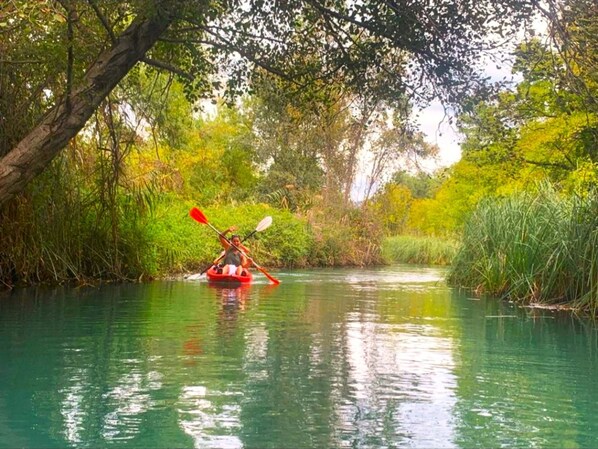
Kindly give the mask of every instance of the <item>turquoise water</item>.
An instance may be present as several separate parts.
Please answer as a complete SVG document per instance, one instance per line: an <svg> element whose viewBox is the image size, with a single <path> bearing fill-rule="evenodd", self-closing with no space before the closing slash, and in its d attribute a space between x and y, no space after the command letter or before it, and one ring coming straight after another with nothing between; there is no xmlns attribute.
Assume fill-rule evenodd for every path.
<svg viewBox="0 0 598 449"><path fill-rule="evenodd" d="M0 447L42 448L63 447L369 448L403 447L598 447L598 332L592 323L563 313L517 308L494 301L479 300L445 287L442 269L406 266L376 269L318 270L274 273L283 283L276 288L256 272L258 283L242 289L216 288L199 279L77 289L28 289L0 295Z"/></svg>

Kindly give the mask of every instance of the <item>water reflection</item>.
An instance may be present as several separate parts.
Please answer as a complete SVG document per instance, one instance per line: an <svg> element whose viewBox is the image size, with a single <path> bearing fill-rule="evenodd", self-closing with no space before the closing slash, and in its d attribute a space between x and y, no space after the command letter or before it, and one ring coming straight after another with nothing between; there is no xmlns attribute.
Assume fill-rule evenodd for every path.
<svg viewBox="0 0 598 449"><path fill-rule="evenodd" d="M283 283L275 288L260 283L244 286L211 286L204 282L165 282L133 286L116 286L93 291L62 290L47 296L25 294L0 301L0 447L305 447L592 447L598 444L597 393L593 383L598 369L598 333L591 325L561 318L553 312L518 309L507 304L467 297L442 286L442 270L397 267L377 270L321 270L280 273Z"/></svg>
<svg viewBox="0 0 598 449"><path fill-rule="evenodd" d="M348 350L349 369L347 373L351 394L344 397L342 403L337 412L339 437L344 447L367 447L381 445L398 445L406 447L453 447L455 433L453 419L453 408L456 402L455 393L456 382L454 373L453 346L451 339L440 336L434 326L385 325L378 322L365 323L351 319L346 329L346 343ZM433 422L434 432L430 432L430 426Z"/></svg>
<svg viewBox="0 0 598 449"><path fill-rule="evenodd" d="M199 448L208 447L234 449L244 447L237 434L241 426L240 419L240 405L222 403L221 397L231 396L232 392L220 391L209 392L207 386L196 385L184 387L181 395L177 404L177 409L180 416L180 425L184 432L193 438L194 447Z"/></svg>
<svg viewBox="0 0 598 449"><path fill-rule="evenodd" d="M84 368L75 368L73 374L69 377L67 386L60 390L60 393L63 397L60 409L64 422L64 436L65 440L73 445L81 444L82 440L82 436L84 420L87 414L84 409L84 399L87 386L84 380L88 378L88 370Z"/></svg>
<svg viewBox="0 0 598 449"><path fill-rule="evenodd" d="M231 391L232 385L207 377L205 373L211 372L211 367L198 365L195 379L188 378L189 381L201 382L203 377L204 383L194 383L183 386L176 406L179 416L179 424L182 430L193 439L193 447L242 448L243 444L238 434L241 427L240 413L241 407L237 399L244 394L240 391ZM209 290L213 293L217 307L217 345L227 345L239 335L239 315L244 313L250 304L251 284L237 284L207 283ZM192 337L185 341L185 353L193 360L203 364L219 364L213 357L203 358L203 347L198 336L201 332L198 325ZM231 359L226 370L238 373L236 360ZM220 356L226 358L228 354L222 352ZM217 371L225 375L221 369Z"/></svg>
<svg viewBox="0 0 598 449"><path fill-rule="evenodd" d="M160 374L154 375L150 372L146 376L143 371L138 369L139 362L131 359L129 370L116 380L115 385L101 397L109 410L104 416L101 434L104 440L113 441L132 439L139 433L143 418L143 414L153 407L147 384L154 377L160 378ZM151 381L151 386L160 389L160 382Z"/></svg>
<svg viewBox="0 0 598 449"><path fill-rule="evenodd" d="M252 288L252 285L248 283L244 284L232 283L233 284L221 283L213 283L211 282L207 284L209 288L216 292L216 296L219 298L223 307L230 307L234 306L238 309L244 310L247 302L249 298L249 294Z"/></svg>

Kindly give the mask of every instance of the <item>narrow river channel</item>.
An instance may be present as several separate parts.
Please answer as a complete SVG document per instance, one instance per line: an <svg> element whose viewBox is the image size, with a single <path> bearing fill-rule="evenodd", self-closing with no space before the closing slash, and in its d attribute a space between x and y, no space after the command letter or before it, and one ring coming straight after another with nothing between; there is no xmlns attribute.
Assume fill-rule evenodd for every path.
<svg viewBox="0 0 598 449"><path fill-rule="evenodd" d="M113 285L96 288L25 289L0 294L0 447L50 448L57 447L213 448L554 447L598 447L598 327L593 322L564 313L518 307L492 300L478 299L445 286L443 269L403 265L365 270L351 269L301 270L275 273L283 282L273 287L257 272L256 284L238 289L210 286L204 279L154 282L140 285Z"/></svg>

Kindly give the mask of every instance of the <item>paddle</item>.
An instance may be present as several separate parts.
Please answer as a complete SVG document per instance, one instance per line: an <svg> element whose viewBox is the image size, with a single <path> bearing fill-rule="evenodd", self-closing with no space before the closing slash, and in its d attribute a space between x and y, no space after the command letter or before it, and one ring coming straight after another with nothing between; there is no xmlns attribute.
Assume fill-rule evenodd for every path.
<svg viewBox="0 0 598 449"><path fill-rule="evenodd" d="M272 216L267 216L259 222L255 229L248 234L241 240L242 242L246 240L252 236L257 232L261 232L269 227L272 223ZM223 258L225 254L220 255L215 261L204 269L200 274L200 276L204 274L211 266L215 265Z"/></svg>
<svg viewBox="0 0 598 449"><path fill-rule="evenodd" d="M231 242L207 220L207 218L202 211L195 207L190 210L190 215L192 218L200 223L205 224L212 228L218 235L227 240L227 242L236 249L242 254L260 271L272 282L275 284L279 284L281 282L275 278L268 273L265 269L260 266L250 257L246 254L238 247Z"/></svg>

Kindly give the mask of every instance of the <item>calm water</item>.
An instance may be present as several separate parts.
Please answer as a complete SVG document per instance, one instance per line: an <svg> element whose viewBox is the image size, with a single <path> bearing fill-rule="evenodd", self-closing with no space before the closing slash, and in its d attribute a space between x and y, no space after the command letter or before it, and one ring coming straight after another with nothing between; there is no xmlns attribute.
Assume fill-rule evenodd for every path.
<svg viewBox="0 0 598 449"><path fill-rule="evenodd" d="M476 300L444 286L442 269L401 266L370 270L320 270L277 273L283 284L271 288L258 272L259 283L240 290L210 287L202 279L84 289L26 290L0 295L0 447L149 447L285 448L480 447L598 447L598 332L591 323L554 312L520 309L492 301Z"/></svg>

